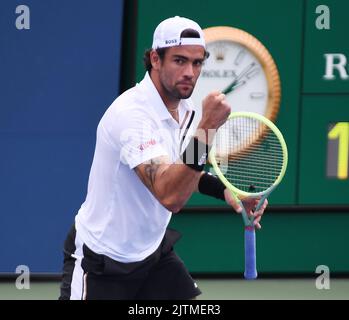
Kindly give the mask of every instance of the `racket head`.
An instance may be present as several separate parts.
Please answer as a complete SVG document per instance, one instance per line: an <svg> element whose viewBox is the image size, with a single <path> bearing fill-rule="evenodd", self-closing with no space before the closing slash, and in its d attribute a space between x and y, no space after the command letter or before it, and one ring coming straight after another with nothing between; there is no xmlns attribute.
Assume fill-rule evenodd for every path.
<svg viewBox="0 0 349 320"><path fill-rule="evenodd" d="M259 114L251 112L232 112L224 125L219 128L216 133L209 156L209 160L213 167L215 173L230 191L240 199L248 197L260 197L271 192L281 181L286 171L288 160L288 153L286 143L279 129L270 120Z"/></svg>

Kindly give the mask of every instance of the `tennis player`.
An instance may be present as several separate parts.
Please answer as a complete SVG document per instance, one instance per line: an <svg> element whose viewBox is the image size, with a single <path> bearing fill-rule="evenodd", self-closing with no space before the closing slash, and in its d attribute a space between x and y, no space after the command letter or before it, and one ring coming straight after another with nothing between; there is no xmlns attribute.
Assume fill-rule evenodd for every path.
<svg viewBox="0 0 349 320"><path fill-rule="evenodd" d="M202 103L202 117L196 129L191 127L195 115L193 103L190 98L204 62L208 55L202 30L196 22L179 16L163 20L154 31L152 48L145 53L144 61L147 71L143 80L117 98L107 110L98 125L96 147L89 178L87 196L76 216L74 224L65 242L63 275L60 299L192 299L201 293L181 260L173 250L173 246L180 236L178 232L167 228L173 213L177 213L195 191L224 200L237 211L241 209L218 179L203 171L210 145L214 136L212 132L224 123L232 109L220 92L209 93ZM257 213L252 211L258 201L250 199L245 202L249 214L254 214L256 227L260 228L259 222L267 204L267 201Z"/></svg>

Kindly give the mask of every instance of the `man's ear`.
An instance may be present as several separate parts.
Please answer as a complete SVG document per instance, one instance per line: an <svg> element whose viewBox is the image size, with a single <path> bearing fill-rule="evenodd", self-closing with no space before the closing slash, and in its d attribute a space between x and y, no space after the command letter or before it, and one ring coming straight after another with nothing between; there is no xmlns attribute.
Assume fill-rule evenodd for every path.
<svg viewBox="0 0 349 320"><path fill-rule="evenodd" d="M157 50L152 50L150 53L150 61L152 65L152 68L155 70L159 70L161 62L161 60L157 52L155 51Z"/></svg>

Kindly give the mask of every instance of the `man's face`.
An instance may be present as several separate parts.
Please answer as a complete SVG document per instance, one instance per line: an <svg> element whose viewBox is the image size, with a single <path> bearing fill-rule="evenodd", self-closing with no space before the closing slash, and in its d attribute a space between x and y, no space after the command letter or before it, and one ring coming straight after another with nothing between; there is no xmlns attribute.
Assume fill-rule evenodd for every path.
<svg viewBox="0 0 349 320"><path fill-rule="evenodd" d="M160 82L165 94L172 98L179 99L186 99L190 97L200 74L205 57L205 51L202 46L194 45L187 45L183 46L172 47L168 48L163 59L160 63L158 67Z"/></svg>

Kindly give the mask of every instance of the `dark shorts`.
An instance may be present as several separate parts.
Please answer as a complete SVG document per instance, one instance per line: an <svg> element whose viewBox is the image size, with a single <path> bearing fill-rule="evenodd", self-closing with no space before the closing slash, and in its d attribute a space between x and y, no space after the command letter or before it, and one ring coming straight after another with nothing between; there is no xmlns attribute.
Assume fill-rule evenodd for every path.
<svg viewBox="0 0 349 320"><path fill-rule="evenodd" d="M113 299L134 300L147 300L149 299L164 300L192 299L201 293L181 260L176 254L173 249L174 243L180 238L180 234L176 231L171 229L167 229L163 240L157 250L143 261L130 263L122 263L114 260L104 255L98 254L89 249L85 244L81 244L80 251L76 243L76 231L74 225L69 233L64 245L64 258L63 277L61 285L61 300L76 299L100 299L109 300ZM76 258L79 254L80 258Z"/></svg>

